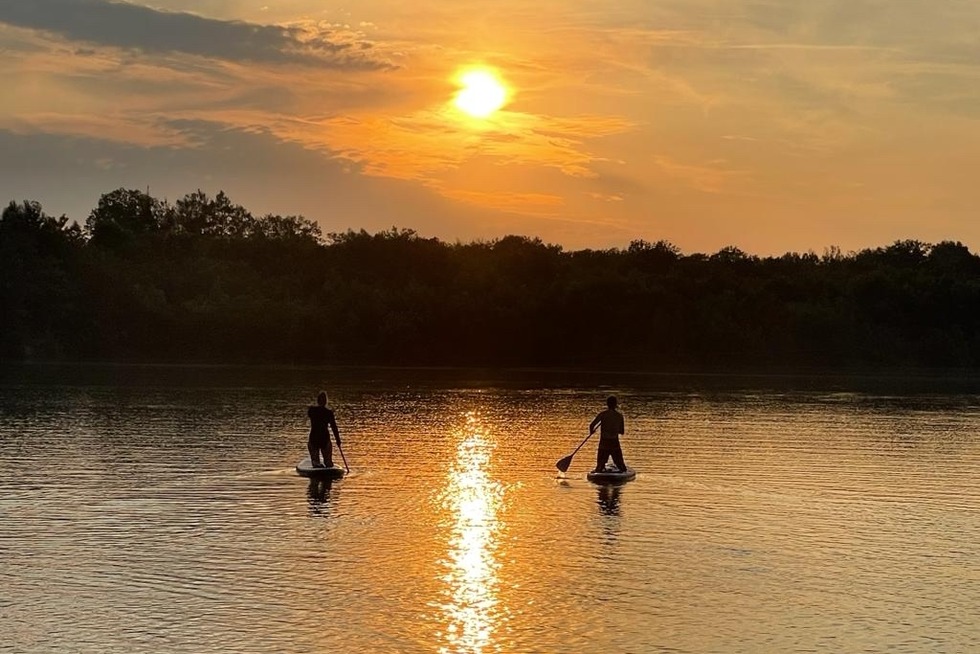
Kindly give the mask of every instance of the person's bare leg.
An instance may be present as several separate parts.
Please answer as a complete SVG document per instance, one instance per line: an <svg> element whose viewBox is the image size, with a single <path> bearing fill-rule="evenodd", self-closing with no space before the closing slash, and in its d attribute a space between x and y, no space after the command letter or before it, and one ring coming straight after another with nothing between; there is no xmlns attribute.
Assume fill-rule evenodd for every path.
<svg viewBox="0 0 980 654"><path fill-rule="evenodd" d="M312 463L314 468L322 468L323 464L320 461L320 448L311 443L306 447L310 452L310 463Z"/></svg>
<svg viewBox="0 0 980 654"><path fill-rule="evenodd" d="M621 446L618 442L612 449L612 455L613 461L618 468L621 472L625 472L627 468L622 451Z"/></svg>
<svg viewBox="0 0 980 654"><path fill-rule="evenodd" d="M605 465L609 457L609 453L603 442L600 441L600 443L597 449L597 460L594 472L600 472L604 471Z"/></svg>
<svg viewBox="0 0 980 654"><path fill-rule="evenodd" d="M308 449L310 456L311 463L313 467L320 467L319 449L316 445L312 443L308 443Z"/></svg>

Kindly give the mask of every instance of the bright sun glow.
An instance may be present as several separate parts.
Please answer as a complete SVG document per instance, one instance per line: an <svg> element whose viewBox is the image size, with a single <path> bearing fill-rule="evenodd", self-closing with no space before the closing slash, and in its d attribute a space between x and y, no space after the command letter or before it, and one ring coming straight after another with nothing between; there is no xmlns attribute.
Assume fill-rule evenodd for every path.
<svg viewBox="0 0 980 654"><path fill-rule="evenodd" d="M506 87L492 72L483 69L467 70L458 76L457 81L462 88L455 96L454 104L457 108L469 115L476 118L486 118L502 107L506 103L508 94Z"/></svg>

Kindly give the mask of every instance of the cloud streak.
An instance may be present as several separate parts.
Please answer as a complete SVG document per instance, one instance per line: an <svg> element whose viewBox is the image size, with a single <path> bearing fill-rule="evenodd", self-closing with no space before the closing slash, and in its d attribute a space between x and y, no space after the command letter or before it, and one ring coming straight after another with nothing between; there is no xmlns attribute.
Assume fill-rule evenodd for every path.
<svg viewBox="0 0 980 654"><path fill-rule="evenodd" d="M390 68L390 64L372 55L370 42L351 40L317 26L296 26L264 25L239 21L216 20L188 13L166 12L135 4L102 0L0 0L0 23L58 35L70 40L160 55L177 53L240 62L313 65L344 69L367 70Z"/></svg>

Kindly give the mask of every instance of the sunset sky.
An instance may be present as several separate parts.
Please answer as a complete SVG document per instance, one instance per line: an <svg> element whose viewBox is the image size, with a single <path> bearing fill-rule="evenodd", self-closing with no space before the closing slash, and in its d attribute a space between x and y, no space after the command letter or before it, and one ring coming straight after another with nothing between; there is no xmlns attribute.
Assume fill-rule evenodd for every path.
<svg viewBox="0 0 980 654"><path fill-rule="evenodd" d="M931 242L954 239L980 251L980 3L964 0L510 0L483 1L179 0L122 3L103 0L0 0L0 162L0 200L39 200L47 212L84 221L101 194L120 187L138 188L172 201L199 188L212 195L221 190L254 213L300 214L319 222L325 232L402 227L451 242L524 234L573 249L626 247L633 239L668 240L686 252L714 252L730 244L759 255L840 247L845 252L911 238ZM484 118L469 116L453 103L461 72L476 68L494 73L506 88L507 102Z"/></svg>

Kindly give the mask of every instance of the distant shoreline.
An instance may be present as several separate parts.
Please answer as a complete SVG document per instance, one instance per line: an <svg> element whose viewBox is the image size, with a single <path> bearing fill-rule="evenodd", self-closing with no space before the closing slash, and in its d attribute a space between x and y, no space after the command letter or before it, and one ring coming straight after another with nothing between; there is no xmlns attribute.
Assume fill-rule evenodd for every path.
<svg viewBox="0 0 980 654"><path fill-rule="evenodd" d="M446 244L406 230L321 235L316 225L299 217L255 216L226 198L192 194L173 206L137 191L119 190L103 196L83 229L45 214L37 203L10 204L0 217L0 356L8 360L184 364L414 367L421 370L468 368L492 370L613 371L625 374L689 374L937 376L980 374L980 257L958 242L897 241L891 245L845 255L837 251L759 258L730 246L712 254L685 255L669 242L634 241L625 249L568 252L528 237L510 236L491 242Z"/></svg>
<svg viewBox="0 0 980 654"><path fill-rule="evenodd" d="M0 381L11 377L53 374L70 371L83 375L87 373L137 373L142 372L239 374L250 379L275 373L278 378L284 373L301 378L330 372L337 382L370 378L393 379L407 377L417 381L423 379L477 383L561 380L580 382L594 381L596 387L629 381L645 386L682 386L699 383L707 386L750 385L774 383L778 386L800 382L806 386L861 385L909 385L926 389L935 384L941 386L947 384L976 386L976 392L980 393L980 371L963 369L916 368L836 369L823 368L729 367L725 369L702 369L650 370L556 366L552 367L532 366L526 367L372 365L305 365L285 363L92 361L0 361Z"/></svg>

